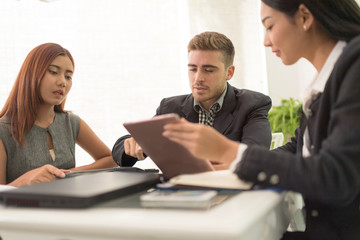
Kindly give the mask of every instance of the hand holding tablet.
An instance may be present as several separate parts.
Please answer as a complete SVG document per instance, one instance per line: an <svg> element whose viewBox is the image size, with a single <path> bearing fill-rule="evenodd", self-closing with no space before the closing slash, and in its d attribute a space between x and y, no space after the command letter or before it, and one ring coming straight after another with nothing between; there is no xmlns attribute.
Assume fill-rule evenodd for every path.
<svg viewBox="0 0 360 240"><path fill-rule="evenodd" d="M166 114L157 116L151 119L140 121L124 123L124 126L145 152L163 172L164 177L168 179L177 175L187 173L196 173L208 171L213 171L214 169L210 162L210 161L194 157L186 148L176 143L171 141L162 135L163 131L164 131L163 126L167 123L180 120L180 117L176 114Z"/></svg>

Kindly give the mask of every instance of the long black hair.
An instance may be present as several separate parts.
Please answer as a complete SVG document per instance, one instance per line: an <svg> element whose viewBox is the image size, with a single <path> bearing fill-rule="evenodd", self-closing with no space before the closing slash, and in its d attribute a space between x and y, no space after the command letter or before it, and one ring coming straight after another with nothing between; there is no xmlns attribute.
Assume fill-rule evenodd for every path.
<svg viewBox="0 0 360 240"><path fill-rule="evenodd" d="M356 36L360 34L360 9L358 4L353 0L262 0L263 3L276 10L284 13L289 17L293 17L298 10L300 4L304 4L309 10L311 12L315 19L333 40L340 40L349 41Z"/></svg>

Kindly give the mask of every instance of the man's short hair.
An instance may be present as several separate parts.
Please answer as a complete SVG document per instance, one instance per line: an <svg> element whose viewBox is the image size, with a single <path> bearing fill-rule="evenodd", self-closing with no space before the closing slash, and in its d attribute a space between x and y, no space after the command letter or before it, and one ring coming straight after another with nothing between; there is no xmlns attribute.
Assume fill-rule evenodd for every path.
<svg viewBox="0 0 360 240"><path fill-rule="evenodd" d="M223 34L215 32L203 32L193 37L190 41L188 45L188 53L192 50L216 50L221 51L221 52L223 56L223 61L225 65L226 68L232 65L233 65L233 61L235 53L235 50L233 45L230 39Z"/></svg>

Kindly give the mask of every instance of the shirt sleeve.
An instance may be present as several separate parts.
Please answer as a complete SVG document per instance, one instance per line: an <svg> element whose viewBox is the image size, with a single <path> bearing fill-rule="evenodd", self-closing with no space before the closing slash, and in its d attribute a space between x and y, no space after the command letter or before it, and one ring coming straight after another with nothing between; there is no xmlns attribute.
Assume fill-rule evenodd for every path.
<svg viewBox="0 0 360 240"><path fill-rule="evenodd" d="M237 166L240 161L242 160L244 152L245 152L248 147L246 144L240 143L238 148L237 155L233 162L231 164L229 168L230 171L235 172Z"/></svg>
<svg viewBox="0 0 360 240"><path fill-rule="evenodd" d="M76 142L77 137L79 133L80 126L80 122L81 120L79 116L73 113L69 112L67 113L68 115L70 120L71 126L73 137L73 138Z"/></svg>

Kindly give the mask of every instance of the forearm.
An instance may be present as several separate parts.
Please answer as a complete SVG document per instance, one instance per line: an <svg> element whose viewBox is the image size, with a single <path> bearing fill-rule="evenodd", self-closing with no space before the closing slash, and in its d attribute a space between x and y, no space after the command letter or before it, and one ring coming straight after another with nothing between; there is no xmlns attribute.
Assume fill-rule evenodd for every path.
<svg viewBox="0 0 360 240"><path fill-rule="evenodd" d="M107 156L102 158L101 158L90 164L77 167L71 169L69 170L74 171L89 170L96 169L109 168L118 166L114 161L112 157L113 156Z"/></svg>
<svg viewBox="0 0 360 240"><path fill-rule="evenodd" d="M238 142L228 140L223 142L223 146L221 147L223 150L223 152L220 157L220 162L225 163L227 163L227 165L230 165L236 158L238 150L239 144Z"/></svg>

